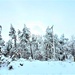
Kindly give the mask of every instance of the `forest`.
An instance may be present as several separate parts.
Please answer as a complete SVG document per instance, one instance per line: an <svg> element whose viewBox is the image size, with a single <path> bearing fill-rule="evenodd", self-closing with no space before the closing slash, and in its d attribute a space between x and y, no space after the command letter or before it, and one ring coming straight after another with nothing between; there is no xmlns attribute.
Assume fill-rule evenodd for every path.
<svg viewBox="0 0 75 75"><path fill-rule="evenodd" d="M25 24L24 27L21 32L21 30L17 30L19 31L17 33L15 29L12 24L11 26L10 24L9 34L10 40L9 38L8 42L5 42L2 37L1 30L2 32L2 26L0 26L0 62L4 60L1 59L2 56L11 58L12 60L13 61L18 59L23 58L27 60L32 60L30 59L34 60L47 61L52 60L59 61L63 61L70 60L75 61L75 38L73 35L71 39L66 38L63 33L60 38L59 38L57 34L54 34L53 26L51 27L48 26L46 29L46 34L42 36L40 35L31 34L31 31L27 27Z"/></svg>

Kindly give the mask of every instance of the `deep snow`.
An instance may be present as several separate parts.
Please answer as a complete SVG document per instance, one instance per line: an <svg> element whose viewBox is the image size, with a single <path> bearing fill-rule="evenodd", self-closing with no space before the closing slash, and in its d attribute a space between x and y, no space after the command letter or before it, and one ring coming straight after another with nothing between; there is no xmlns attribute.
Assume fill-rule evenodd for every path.
<svg viewBox="0 0 75 75"><path fill-rule="evenodd" d="M8 66L7 68L7 66L2 67L4 66L2 66L0 69L0 75L75 75L75 62L65 61L61 62L63 61L39 61L35 60L29 61L26 60L21 58L22 59L20 59L16 61L12 61ZM8 69L9 65L10 67L12 64L13 68L12 70L8 70ZM20 64L20 63L24 65L22 67Z"/></svg>

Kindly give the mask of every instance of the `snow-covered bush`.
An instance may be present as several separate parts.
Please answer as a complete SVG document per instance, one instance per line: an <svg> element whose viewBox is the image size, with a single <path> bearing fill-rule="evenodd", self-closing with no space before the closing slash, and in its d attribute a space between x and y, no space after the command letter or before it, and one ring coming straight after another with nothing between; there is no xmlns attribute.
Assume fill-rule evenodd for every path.
<svg viewBox="0 0 75 75"><path fill-rule="evenodd" d="M4 55L0 55L0 65L1 67L6 66L8 66L12 60L10 57L5 57Z"/></svg>

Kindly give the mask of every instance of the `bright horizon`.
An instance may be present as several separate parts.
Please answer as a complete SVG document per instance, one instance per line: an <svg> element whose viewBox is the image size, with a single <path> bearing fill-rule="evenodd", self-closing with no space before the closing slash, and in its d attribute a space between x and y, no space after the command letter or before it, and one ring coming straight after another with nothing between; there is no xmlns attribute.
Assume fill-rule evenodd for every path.
<svg viewBox="0 0 75 75"><path fill-rule="evenodd" d="M0 0L0 24L2 27L2 36L5 41L7 41L9 38L9 34L8 36L10 28L10 25L11 23L16 30L17 32L19 28L21 31L24 26L25 23L26 25L29 29L30 29L31 33L35 34L39 34L41 35L45 34L45 33L47 26L48 26L52 27L50 26L54 25L54 33L55 33L60 37L63 33L65 36L65 37L69 38L73 35L75 35L75 30L74 32L75 28L75 1L71 0L65 0L67 1L63 0L59 1L60 0L52 0L54 1L50 0L51 1L47 0L35 0L37 1L31 0L10 0L12 1L8 0Z"/></svg>

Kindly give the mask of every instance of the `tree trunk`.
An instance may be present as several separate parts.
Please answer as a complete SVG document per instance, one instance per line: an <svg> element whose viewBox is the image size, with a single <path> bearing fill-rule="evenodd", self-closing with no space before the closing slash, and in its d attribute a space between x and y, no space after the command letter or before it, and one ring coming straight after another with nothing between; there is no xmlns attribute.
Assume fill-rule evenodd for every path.
<svg viewBox="0 0 75 75"><path fill-rule="evenodd" d="M48 44L46 47L46 57L45 59L47 62L48 58L48 48L47 50Z"/></svg>
<svg viewBox="0 0 75 75"><path fill-rule="evenodd" d="M31 46L31 43L30 45L31 57L33 60L33 54Z"/></svg>
<svg viewBox="0 0 75 75"><path fill-rule="evenodd" d="M16 35L14 41L14 45L16 48Z"/></svg>
<svg viewBox="0 0 75 75"><path fill-rule="evenodd" d="M75 55L74 57L74 63L75 61Z"/></svg>

